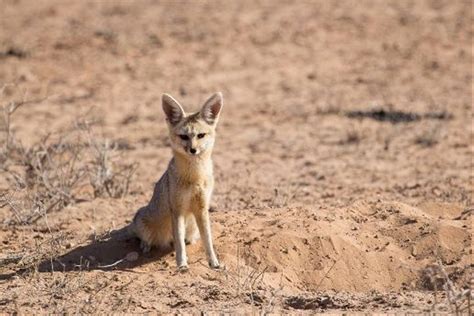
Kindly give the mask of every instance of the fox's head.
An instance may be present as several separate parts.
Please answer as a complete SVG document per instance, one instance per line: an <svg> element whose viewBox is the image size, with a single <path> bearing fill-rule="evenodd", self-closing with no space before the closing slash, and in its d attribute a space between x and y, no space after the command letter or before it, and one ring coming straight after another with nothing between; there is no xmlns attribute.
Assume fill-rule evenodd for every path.
<svg viewBox="0 0 474 316"><path fill-rule="evenodd" d="M198 157L206 153L211 153L215 139L215 130L223 104L223 98L220 92L211 96L204 104L199 112L193 113L185 113L182 107L174 98L167 94L163 94L162 99L162 106L166 116L166 120L168 124L172 149L176 152L191 157Z"/></svg>

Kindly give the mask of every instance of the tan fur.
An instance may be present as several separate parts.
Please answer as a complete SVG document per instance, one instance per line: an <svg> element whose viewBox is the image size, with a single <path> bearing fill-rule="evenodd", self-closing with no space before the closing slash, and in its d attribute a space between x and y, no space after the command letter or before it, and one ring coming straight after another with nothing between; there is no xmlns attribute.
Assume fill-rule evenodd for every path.
<svg viewBox="0 0 474 316"><path fill-rule="evenodd" d="M193 243L201 236L210 266L217 269L219 265L213 246L209 215L208 211L214 184L213 167L211 156L215 138L215 129L223 103L221 93L216 93L207 101L199 112L187 115L176 100L165 93L162 98L163 109L166 114L173 156L166 171L155 186L153 195L148 205L138 210L130 227L132 232L141 240L141 247L144 252L149 251L152 246L167 248L173 243L176 253L177 266L181 269L187 269L187 259L185 247L185 242Z"/></svg>

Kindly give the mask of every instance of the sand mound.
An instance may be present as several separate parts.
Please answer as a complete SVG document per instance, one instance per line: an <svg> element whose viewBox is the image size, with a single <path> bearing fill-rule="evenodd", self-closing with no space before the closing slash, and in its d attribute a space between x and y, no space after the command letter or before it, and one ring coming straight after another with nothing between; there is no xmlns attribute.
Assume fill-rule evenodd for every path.
<svg viewBox="0 0 474 316"><path fill-rule="evenodd" d="M237 252L244 255L245 263L255 269L267 271L265 280L274 285L281 281L287 287L308 291L331 289L336 290L354 291L416 289L422 289L421 279L424 268L433 262L433 258L438 258L445 264L463 266L469 263L470 249L470 234L466 229L467 221L458 219L464 209L448 204L435 204L423 205L419 208L396 202L383 202L371 203L357 202L349 208L344 217L335 215L323 216L318 212L302 209L290 210L242 211L218 217L218 221L226 226L217 226L219 243L229 243L231 247L219 248L226 262L235 263ZM451 209L447 218L432 217L441 208ZM240 248L232 247L232 241L237 242Z"/></svg>

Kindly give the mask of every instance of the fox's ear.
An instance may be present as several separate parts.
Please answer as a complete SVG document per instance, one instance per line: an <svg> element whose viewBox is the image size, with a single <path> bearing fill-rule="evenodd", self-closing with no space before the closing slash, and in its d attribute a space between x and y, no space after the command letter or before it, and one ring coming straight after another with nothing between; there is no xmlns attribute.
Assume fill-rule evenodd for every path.
<svg viewBox="0 0 474 316"><path fill-rule="evenodd" d="M200 112L202 117L207 123L212 125L213 124L217 121L220 113L223 106L223 97L221 92L220 92L213 94L204 104Z"/></svg>
<svg viewBox="0 0 474 316"><path fill-rule="evenodd" d="M183 109L179 103L174 98L167 94L163 94L162 97L162 106L167 118L167 119L170 123L170 124L174 125L181 121L185 114L184 110Z"/></svg>

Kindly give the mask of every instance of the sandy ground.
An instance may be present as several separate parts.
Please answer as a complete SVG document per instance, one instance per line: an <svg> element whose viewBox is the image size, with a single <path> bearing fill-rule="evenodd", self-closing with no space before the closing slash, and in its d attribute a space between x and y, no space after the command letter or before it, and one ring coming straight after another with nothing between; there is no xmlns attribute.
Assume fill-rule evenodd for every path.
<svg viewBox="0 0 474 316"><path fill-rule="evenodd" d="M71 204L29 225L12 224L13 212L7 205L0 209L0 256L22 253L23 261L0 265L0 312L197 312L202 311L259 312L426 311L445 298L439 292L436 299L425 270L439 261L458 288L468 286L472 273L471 224L473 181L472 166L472 2L464 1L119 1L0 0L0 85L9 84L2 97L2 106L26 93L29 100L47 95L48 99L19 108L12 118L12 130L26 147L49 133L61 133L81 117L94 118L96 134L121 144L120 161L139 164L128 194L121 198L90 197ZM220 271L209 270L200 244L188 246L190 271L177 273L173 254L156 250L108 268L101 268L140 250L136 240L121 240L109 233L129 223L135 211L149 200L154 182L161 176L171 156L160 98L163 91L172 94L189 109L195 109L214 91L223 91L225 101L214 156L216 179L212 217L216 252L226 268ZM0 190L11 192L13 165L3 165L0 172ZM43 259L25 269L25 261L38 254Z"/></svg>

